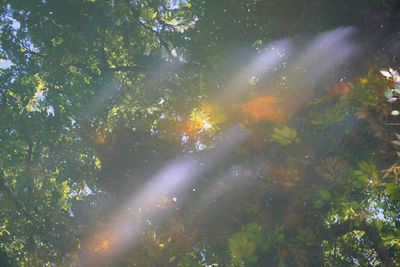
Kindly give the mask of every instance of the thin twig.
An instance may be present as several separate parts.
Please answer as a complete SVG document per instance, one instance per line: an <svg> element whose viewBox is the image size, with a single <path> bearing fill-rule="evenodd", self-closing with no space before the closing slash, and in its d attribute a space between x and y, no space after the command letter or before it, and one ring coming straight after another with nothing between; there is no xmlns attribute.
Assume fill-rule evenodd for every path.
<svg viewBox="0 0 400 267"><path fill-rule="evenodd" d="M391 56L393 60L394 59L397 63L400 63L400 59L393 54L387 50L386 49L382 49L383 52Z"/></svg>
<svg viewBox="0 0 400 267"><path fill-rule="evenodd" d="M399 167L400 162L397 162L393 164L388 168L384 170L379 171L386 174L381 178L383 179L387 177L398 165Z"/></svg>
<svg viewBox="0 0 400 267"><path fill-rule="evenodd" d="M174 61L178 61L178 58L172 54L172 52L169 47L166 41L161 36L159 32L155 30L148 26L140 20L141 19L136 18L139 24L149 31L150 31L154 34L155 34L158 39L159 40L161 45L165 48L168 54Z"/></svg>
<svg viewBox="0 0 400 267"><path fill-rule="evenodd" d="M395 126L400 126L400 123L384 123L384 125Z"/></svg>

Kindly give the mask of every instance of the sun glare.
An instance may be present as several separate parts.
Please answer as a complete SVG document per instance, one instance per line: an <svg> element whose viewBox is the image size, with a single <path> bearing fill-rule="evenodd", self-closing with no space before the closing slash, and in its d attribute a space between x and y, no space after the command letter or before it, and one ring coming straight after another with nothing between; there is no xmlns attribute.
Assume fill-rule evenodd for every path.
<svg viewBox="0 0 400 267"><path fill-rule="evenodd" d="M208 131L211 131L213 127L213 123L210 118L210 115L206 112L204 108L196 108L190 113L190 118L184 131L185 134L191 136L196 136L200 134L204 133Z"/></svg>
<svg viewBox="0 0 400 267"><path fill-rule="evenodd" d="M323 34L311 46L319 46L320 53L316 55L311 55L308 49L300 52L300 56L294 60L296 64L307 67L310 73L284 73L285 82L296 85L296 90L285 90L262 88L251 98L241 98L250 86L246 83L240 83L239 80L248 81L250 76L265 77L275 71L274 67L286 57L287 48L291 42L286 40L275 47L263 51L258 58L249 63L249 67L242 74L238 74L237 81L231 87L228 96L226 90L220 97L216 97L218 105L202 104L192 110L190 114L185 118L176 115L176 119L165 120L166 127L185 141L190 138L197 139L199 147L198 151L202 150L199 138L206 134L211 134L218 128L220 123L225 122L225 114L233 111L238 112L248 120L255 123L265 121L278 125L284 124L294 116L313 94L310 86L316 79L309 75L318 74L318 78L332 68L338 60L343 60L353 51L342 43L349 34L350 30L345 28ZM135 215L126 213L128 210L137 212L141 217L153 222L159 222L165 219L166 213L175 212L175 209L159 208L163 205L181 205L180 194L193 186L194 181L207 171L211 169L249 137L241 127L236 126L228 130L212 149L208 150L200 157L190 157L186 156L172 160L153 177L140 189L130 196L115 214L117 222L110 220L89 242L89 248L85 255L89 263L98 263L100 259L97 255L106 252L114 257L132 244L137 242L146 226L142 221L135 221ZM277 171L276 176L281 178L278 182L285 187L294 187L299 180L297 170ZM252 172L239 167L221 180L223 184L227 183L232 186L247 177L252 177ZM318 64L319 60L332 50L339 49L343 46L346 53L340 53L328 63L320 68ZM206 198L217 198L224 194L226 188L221 187L220 190L215 190L216 186L210 188L209 192L205 193ZM104 140L100 136L94 135L95 141L100 143ZM348 94L346 87L337 94ZM282 78L282 74L278 71L275 76ZM110 233L108 236L101 235L105 232ZM160 196L166 199L160 202ZM313 56L312 61L308 58Z"/></svg>

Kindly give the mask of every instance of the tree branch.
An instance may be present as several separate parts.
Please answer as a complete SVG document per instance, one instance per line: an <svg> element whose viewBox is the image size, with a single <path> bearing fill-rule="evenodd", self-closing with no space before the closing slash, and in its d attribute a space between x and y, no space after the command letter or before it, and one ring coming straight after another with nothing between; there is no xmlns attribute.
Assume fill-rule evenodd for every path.
<svg viewBox="0 0 400 267"><path fill-rule="evenodd" d="M374 248L378 254L384 264L384 266L393 267L398 266L400 265L395 264L393 260L391 259L382 239L380 236L379 232L375 225L370 224L366 224L365 219L361 224L361 228L365 233L372 243Z"/></svg>
<svg viewBox="0 0 400 267"><path fill-rule="evenodd" d="M398 63L400 63L400 59L393 54L387 50L386 49L382 49L382 51L392 57L393 61L394 60Z"/></svg>
<svg viewBox="0 0 400 267"><path fill-rule="evenodd" d="M162 46L167 52L170 58L175 62L179 62L179 59L175 56L173 55L171 50L168 45L167 41L161 36L160 32L159 32L148 26L144 23L137 17L135 16L136 10L132 7L130 3L129 4L130 10L131 10L135 19L142 27L151 32L156 36Z"/></svg>
<svg viewBox="0 0 400 267"><path fill-rule="evenodd" d="M355 230L359 230L364 232L366 236L372 243L373 248L374 248L382 262L383 262L384 266L393 267L400 266L395 264L395 263L390 257L387 248L386 248L377 228L371 224L367 224L364 219L361 223L355 224L357 223L351 220L338 224L334 224L330 226L330 228L322 232L321 237L322 240L330 240L335 239L346 234Z"/></svg>

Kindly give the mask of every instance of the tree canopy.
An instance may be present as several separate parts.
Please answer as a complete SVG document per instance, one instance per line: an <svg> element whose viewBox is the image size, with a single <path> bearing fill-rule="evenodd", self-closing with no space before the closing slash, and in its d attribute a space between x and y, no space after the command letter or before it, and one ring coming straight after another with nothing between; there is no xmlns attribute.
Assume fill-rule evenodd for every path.
<svg viewBox="0 0 400 267"><path fill-rule="evenodd" d="M400 174L398 122L400 90L398 29L400 25L400 5L394 0L321 1L317 0L223 0L215 1L193 0L7 0L0 3L0 245L0 265L9 266L400 266Z"/></svg>

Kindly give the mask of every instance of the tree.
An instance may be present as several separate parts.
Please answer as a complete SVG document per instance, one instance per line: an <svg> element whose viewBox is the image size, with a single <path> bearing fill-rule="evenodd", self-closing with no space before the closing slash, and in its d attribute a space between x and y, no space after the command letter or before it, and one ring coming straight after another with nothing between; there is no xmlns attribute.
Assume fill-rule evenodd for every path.
<svg viewBox="0 0 400 267"><path fill-rule="evenodd" d="M0 197L2 260L25 266L51 265L62 266L107 264L111 266L202 266L214 264L221 266L354 266L397 266L400 262L398 219L400 193L396 152L391 143L395 132L390 124L396 123L389 115L394 105L385 101L383 89L394 85L379 74L382 62L377 59L361 60L372 69L347 69L346 62L356 50L350 44L354 35L352 28L338 27L344 24L358 25L362 36L378 33L386 40L392 36L398 24L395 1L364 1L325 3L318 1L202 1L101 1L67 0L28 1L10 0L1 4L1 57L13 64L1 69L0 110ZM337 82L344 75L349 79L345 82Z"/></svg>

